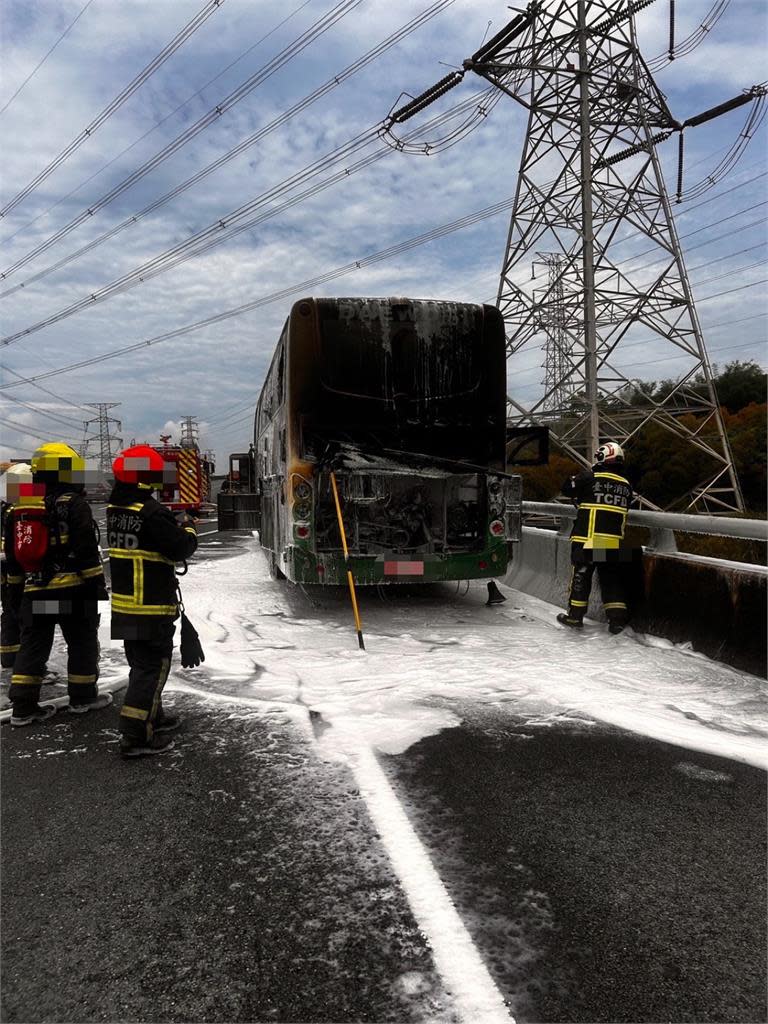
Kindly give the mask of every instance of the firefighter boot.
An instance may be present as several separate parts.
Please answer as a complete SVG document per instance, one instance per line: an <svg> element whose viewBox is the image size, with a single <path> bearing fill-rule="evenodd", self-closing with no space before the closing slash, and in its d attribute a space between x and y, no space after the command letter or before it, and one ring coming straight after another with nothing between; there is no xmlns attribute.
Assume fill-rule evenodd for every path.
<svg viewBox="0 0 768 1024"><path fill-rule="evenodd" d="M70 700L68 708L68 713L82 715L108 706L113 703L113 696L110 692L99 695L92 699L87 701L81 701L74 703Z"/></svg>
<svg viewBox="0 0 768 1024"><path fill-rule="evenodd" d="M165 753L174 747L174 740L168 735L153 735L151 739L140 740L122 735L119 744L119 752L121 757L125 759L138 758Z"/></svg>
<svg viewBox="0 0 768 1024"><path fill-rule="evenodd" d="M557 622L573 628L583 628L583 617L570 613L561 613L557 615Z"/></svg>
<svg viewBox="0 0 768 1024"><path fill-rule="evenodd" d="M14 708L10 721L13 727L21 727L35 724L46 720L56 714L57 708L49 704L40 706L39 704L29 707Z"/></svg>
<svg viewBox="0 0 768 1024"><path fill-rule="evenodd" d="M488 599L485 605L490 606L500 604L506 601L506 597L499 591L497 584L493 581L489 581L487 585L488 591Z"/></svg>

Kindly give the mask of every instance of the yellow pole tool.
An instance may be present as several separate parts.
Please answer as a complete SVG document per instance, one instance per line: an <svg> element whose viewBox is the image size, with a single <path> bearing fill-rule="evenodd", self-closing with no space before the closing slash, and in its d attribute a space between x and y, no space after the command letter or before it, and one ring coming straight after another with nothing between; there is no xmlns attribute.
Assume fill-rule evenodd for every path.
<svg viewBox="0 0 768 1024"><path fill-rule="evenodd" d="M336 480L334 471L330 471L330 477L336 509L346 567L349 590L356 626L359 645L360 649L365 650L361 623L356 596L355 585L350 567L348 550L342 514Z"/></svg>

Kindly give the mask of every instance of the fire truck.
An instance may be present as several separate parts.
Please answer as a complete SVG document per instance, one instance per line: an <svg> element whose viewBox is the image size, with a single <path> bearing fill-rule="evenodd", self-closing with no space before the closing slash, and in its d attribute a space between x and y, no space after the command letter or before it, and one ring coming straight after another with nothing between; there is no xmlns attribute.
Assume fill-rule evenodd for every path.
<svg viewBox="0 0 768 1024"><path fill-rule="evenodd" d="M159 501L173 511L186 511L195 516L199 516L210 511L213 507L210 503L210 478L215 467L199 450L197 446L171 445L171 435L160 435L160 445L155 447L167 463L173 463L176 468L176 479L164 485L159 494Z"/></svg>

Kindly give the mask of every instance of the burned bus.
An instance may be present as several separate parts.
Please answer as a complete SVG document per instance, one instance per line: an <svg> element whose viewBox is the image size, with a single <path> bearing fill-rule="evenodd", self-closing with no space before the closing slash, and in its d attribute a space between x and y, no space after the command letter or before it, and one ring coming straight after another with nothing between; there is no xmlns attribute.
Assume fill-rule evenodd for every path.
<svg viewBox="0 0 768 1024"><path fill-rule="evenodd" d="M498 578L505 573L513 544L520 536L521 478L506 473L506 357L503 318L495 307L455 302L393 298L307 298L294 303L279 340L256 408L252 454L258 499L260 536L274 575L299 583L343 584L346 571L330 473L335 475L353 575L358 585Z"/></svg>

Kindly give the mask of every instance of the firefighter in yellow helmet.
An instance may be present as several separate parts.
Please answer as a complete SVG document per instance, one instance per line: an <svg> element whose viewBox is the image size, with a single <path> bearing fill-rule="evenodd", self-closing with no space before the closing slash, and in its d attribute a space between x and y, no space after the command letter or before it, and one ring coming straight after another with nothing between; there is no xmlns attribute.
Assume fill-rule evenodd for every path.
<svg viewBox="0 0 768 1024"><path fill-rule="evenodd" d="M13 707L11 725L23 727L52 716L55 707L38 705L40 690L58 623L68 648L67 675L70 713L82 714L111 704L111 694L98 694L98 602L107 598L97 531L89 505L84 496L85 465L83 459L67 444L52 442L40 446L31 459L32 486L21 490L19 502L7 518L4 544L8 574L25 578L20 611L21 633L9 694Z"/></svg>
<svg viewBox="0 0 768 1024"><path fill-rule="evenodd" d="M112 638L123 640L126 657L130 666L129 683L120 717L120 755L125 758L135 758L162 753L172 748L173 740L169 734L180 726L179 718L165 712L162 706L162 693L170 668L176 619L179 614L175 565L191 556L197 548L197 536L193 518L183 514L178 517L153 497L152 491L162 487L166 473L176 474L171 465L167 467L161 454L148 445L137 445L122 451L113 464L115 483L107 510L107 523L112 591Z"/></svg>
<svg viewBox="0 0 768 1024"><path fill-rule="evenodd" d="M0 599L2 610L0 616L0 663L3 668L13 668L20 643L20 624L19 620L20 606L23 593L24 576L20 574L9 576L7 569L4 540L6 520L15 505L19 503L21 484L32 484L31 467L26 463L15 463L8 468L0 480L0 576Z"/></svg>

